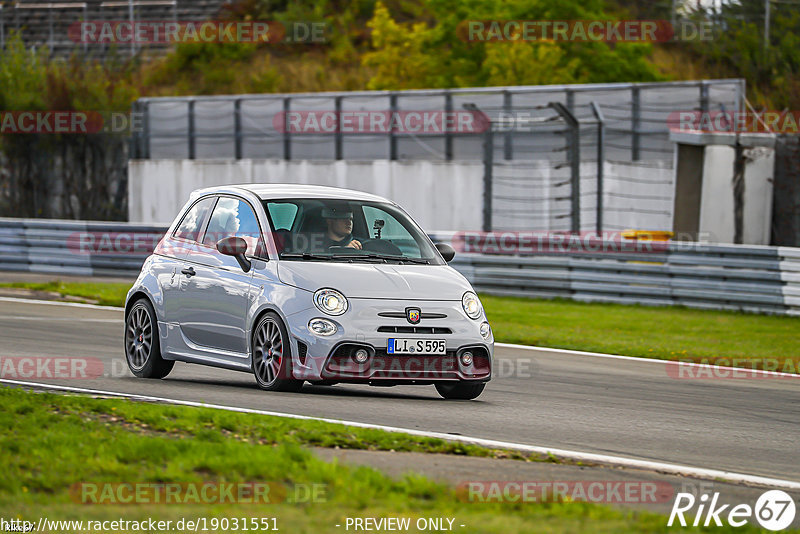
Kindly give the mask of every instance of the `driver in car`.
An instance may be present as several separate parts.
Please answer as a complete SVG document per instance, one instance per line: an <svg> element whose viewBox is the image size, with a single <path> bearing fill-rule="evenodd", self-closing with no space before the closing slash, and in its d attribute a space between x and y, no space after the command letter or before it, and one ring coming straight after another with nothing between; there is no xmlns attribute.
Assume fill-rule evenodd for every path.
<svg viewBox="0 0 800 534"><path fill-rule="evenodd" d="M327 229L322 241L323 250L327 250L331 247L348 247L356 249L362 249L362 243L352 236L353 224L353 213L350 207L344 206L334 206L323 209L321 214L326 223Z"/></svg>

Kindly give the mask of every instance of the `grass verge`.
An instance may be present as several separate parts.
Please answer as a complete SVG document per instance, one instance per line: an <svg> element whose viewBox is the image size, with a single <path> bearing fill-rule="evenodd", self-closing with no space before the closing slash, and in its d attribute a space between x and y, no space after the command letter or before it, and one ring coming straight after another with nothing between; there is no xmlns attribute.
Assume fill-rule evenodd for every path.
<svg viewBox="0 0 800 534"><path fill-rule="evenodd" d="M62 296L79 297L87 302L107 306L124 306L125 298L131 286L130 284L101 282L96 283L66 282L57 280L55 281L34 283L24 282L16 282L0 283L0 287L21 289L25 289L36 292L56 293Z"/></svg>
<svg viewBox="0 0 800 534"><path fill-rule="evenodd" d="M681 307L653 307L599 303L583 303L560 300L540 300L521 298L483 296L482 300L497 340L503 342L642 357L774 370L795 373L800 372L800 345L797 340L800 318L690 309Z"/></svg>
<svg viewBox="0 0 800 534"><path fill-rule="evenodd" d="M482 300L493 328L496 340L500 342L599 352L669 360L677 360L798 373L800 369L800 346L797 342L797 332L800 327L800 318L751 314L734 312L698 310L678 307L653 307L597 303L582 303L563 300L544 300L481 295ZM130 285L118 283L83 283L54 281L49 283L12 283L0 285L86 298L103 305L122 306Z"/></svg>
<svg viewBox="0 0 800 534"><path fill-rule="evenodd" d="M453 517L460 531L511 534L525 532L667 532L665 516L584 503L473 504L459 500L454 489L414 474L395 480L372 469L324 462L300 445L316 435L321 443L334 444L325 437L337 426L188 407L143 404L122 400L56 395L0 387L0 421L5 430L0 437L0 457L6 473L0 479L0 517L18 517L36 523L41 516L53 520L178 520L182 518L277 518L277 527L285 532L342 532L346 517L410 517L413 523L420 517ZM268 482L287 488L287 499L268 504L221 503L187 503L83 504L74 485L87 482L96 483L201 484L207 482L239 483ZM312 503L296 497L295 488L315 485L323 489ZM371 437L377 441L419 442L415 437L375 432ZM362 431L339 427L339 433L352 432L351 440L358 440Z"/></svg>

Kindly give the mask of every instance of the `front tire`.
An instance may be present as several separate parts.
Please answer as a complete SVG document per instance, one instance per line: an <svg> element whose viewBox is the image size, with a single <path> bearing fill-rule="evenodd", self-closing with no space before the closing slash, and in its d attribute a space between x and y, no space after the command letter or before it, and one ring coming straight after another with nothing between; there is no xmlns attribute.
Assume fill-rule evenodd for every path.
<svg viewBox="0 0 800 534"><path fill-rule="evenodd" d="M439 383L435 384L436 390L443 398L453 400L471 400L476 398L481 395L485 387L486 383L479 383L460 382L456 383Z"/></svg>
<svg viewBox="0 0 800 534"><path fill-rule="evenodd" d="M273 312L267 312L258 322L253 332L252 349L252 370L257 383L260 388L269 391L279 391L298 392L302 387L304 381L293 379L291 368L292 356L290 339L287 330L279 316Z"/></svg>
<svg viewBox="0 0 800 534"><path fill-rule="evenodd" d="M125 348L126 358L130 371L136 376L142 378L160 379L166 377L174 367L174 361L164 360L161 355L158 329L156 315L152 305L147 298L140 298L132 306L126 318L125 329Z"/></svg>

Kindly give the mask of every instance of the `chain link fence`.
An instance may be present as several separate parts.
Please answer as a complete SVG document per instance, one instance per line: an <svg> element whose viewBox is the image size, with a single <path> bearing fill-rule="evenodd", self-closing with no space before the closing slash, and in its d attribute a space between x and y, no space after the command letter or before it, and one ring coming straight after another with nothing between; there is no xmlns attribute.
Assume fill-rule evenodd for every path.
<svg viewBox="0 0 800 534"><path fill-rule="evenodd" d="M741 110L745 88L744 79L728 79L691 82L595 84L385 92L364 92L144 98L135 103L134 110L144 116L143 128L133 139L133 157L144 159L268 158L326 160L352 159L365 160L483 160L482 139L478 132L430 131L409 132L397 127L379 132L372 130L322 132L318 129L293 130L289 124L291 115L323 117L327 113L340 117L344 114L366 114L455 113L474 108L485 114L501 135L494 143L500 160L531 159L535 153L545 159L556 159L561 155L551 152L562 144L557 127L523 130L518 127L529 119L525 114L554 102L563 105L580 120L592 115L588 107L594 101L606 112L606 157L613 161L635 161L672 160L672 147L668 137L667 116L674 111L701 110Z"/></svg>

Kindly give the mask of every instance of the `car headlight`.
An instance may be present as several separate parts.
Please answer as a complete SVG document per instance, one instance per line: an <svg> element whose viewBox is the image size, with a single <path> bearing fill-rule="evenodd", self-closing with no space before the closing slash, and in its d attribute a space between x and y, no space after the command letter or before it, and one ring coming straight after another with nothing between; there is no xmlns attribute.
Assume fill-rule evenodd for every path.
<svg viewBox="0 0 800 534"><path fill-rule="evenodd" d="M333 322L323 318L314 318L309 321L308 326L309 330L313 333L320 336L328 336L332 335L337 332L337 327Z"/></svg>
<svg viewBox="0 0 800 534"><path fill-rule="evenodd" d="M330 315L337 316L346 312L348 308L348 301L341 293L333 289L325 288L317 291L314 295L314 302L318 309Z"/></svg>
<svg viewBox="0 0 800 534"><path fill-rule="evenodd" d="M482 306L476 294L468 291L462 296L462 306L467 316L473 319L479 319L482 311Z"/></svg>

